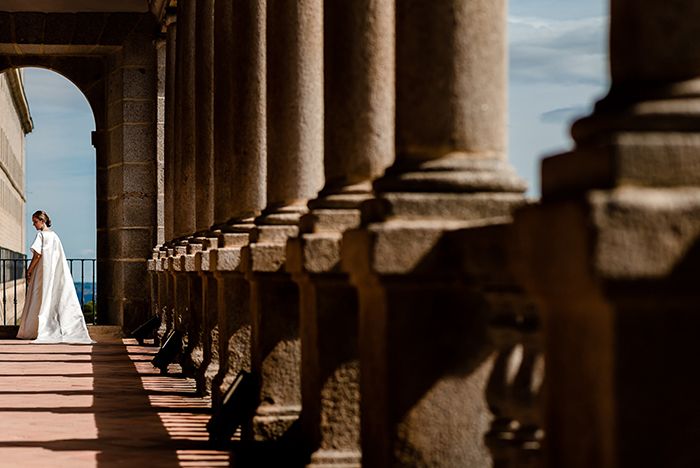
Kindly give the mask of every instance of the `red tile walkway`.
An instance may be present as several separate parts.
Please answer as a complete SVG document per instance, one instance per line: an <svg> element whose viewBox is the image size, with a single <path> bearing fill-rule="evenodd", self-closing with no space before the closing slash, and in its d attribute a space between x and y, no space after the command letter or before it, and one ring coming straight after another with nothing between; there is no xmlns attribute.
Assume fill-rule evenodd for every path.
<svg viewBox="0 0 700 468"><path fill-rule="evenodd" d="M35 345L16 340L0 340L0 467L150 467L212 467L229 465L229 453L209 449L205 427L209 401L195 396L192 380L169 376L162 376L149 364L156 348L139 346L130 339L121 343L86 345Z"/></svg>

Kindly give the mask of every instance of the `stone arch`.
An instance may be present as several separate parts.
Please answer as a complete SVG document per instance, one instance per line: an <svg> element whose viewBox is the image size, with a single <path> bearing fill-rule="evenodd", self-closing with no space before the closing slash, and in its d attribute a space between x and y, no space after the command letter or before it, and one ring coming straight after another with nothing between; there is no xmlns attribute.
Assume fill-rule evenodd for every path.
<svg viewBox="0 0 700 468"><path fill-rule="evenodd" d="M34 56L23 60L19 60L15 59L12 66L6 65L0 68L0 74L11 68L38 68L50 71L59 75L74 85L81 93L86 100L91 110L96 129L104 126L104 121L102 114L104 110L103 96L97 93L92 93L88 94L91 88L90 83L86 81L87 76L77 73L75 69L65 64L53 57Z"/></svg>
<svg viewBox="0 0 700 468"><path fill-rule="evenodd" d="M96 150L98 320L100 324L120 325L128 330L146 317L150 309L145 263L153 245L159 240L159 169L157 142L159 81L156 42L158 32L157 21L151 13L0 12L0 71L8 68L39 67L49 69L71 81L83 93L92 109L95 125L92 142Z"/></svg>

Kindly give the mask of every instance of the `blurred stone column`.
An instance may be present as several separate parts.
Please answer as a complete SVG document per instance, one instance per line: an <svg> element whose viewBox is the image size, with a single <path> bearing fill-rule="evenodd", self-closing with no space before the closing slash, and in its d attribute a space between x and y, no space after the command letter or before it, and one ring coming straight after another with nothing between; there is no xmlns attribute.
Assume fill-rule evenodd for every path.
<svg viewBox="0 0 700 468"><path fill-rule="evenodd" d="M252 2L240 0L215 3L215 140L217 144L215 154L215 195L214 214L215 224L220 230L217 248L211 251L210 268L216 278L219 340L219 368L212 385L212 399L214 407L219 406L222 397L240 371L250 372L251 320L249 301L249 285L242 272L241 249L248 244L249 234L254 227L253 217L259 215L265 203L266 155L266 5L264 1Z"/></svg>
<svg viewBox="0 0 700 468"><path fill-rule="evenodd" d="M340 268L340 250L343 231L360 225L360 203L371 197L371 181L382 173L394 156L394 3L360 0L351 2L326 2L324 6L324 44L325 130L324 153L325 186L319 197L309 203L310 213L303 216L300 227L301 236L289 240L287 247L287 268L299 285L302 357L302 426L305 446L312 453L310 466L325 466L339 463L348 466L360 466L359 387L359 360L357 344L358 301L356 291Z"/></svg>
<svg viewBox="0 0 700 468"><path fill-rule="evenodd" d="M262 215L256 219L250 246L244 250L250 283L250 298L253 317L252 370L259 383L259 403L253 422L253 436L258 441L291 442L290 448L298 450L299 446L293 441L298 433L290 429L297 420L301 409L301 397L298 289L285 269L287 239L297 235L300 216L306 212L306 201L317 194L323 179L323 41L321 0L303 0L296 2L267 0L267 122L268 126L267 169L267 206Z"/></svg>
<svg viewBox="0 0 700 468"><path fill-rule="evenodd" d="M506 162L506 9L504 0L455 0L443 1L419 0L396 3L396 117L396 161L374 185L378 198L363 203L363 226L344 235L342 250L343 265L359 292L359 334L361 387L362 463L366 467L411 466L490 466L491 460L483 441L490 418L484 394L492 349L487 334L487 310L482 294L462 276L459 258L445 239L449 232L503 220L523 199L524 185Z"/></svg>
<svg viewBox="0 0 700 468"><path fill-rule="evenodd" d="M700 229L700 109L696 95L700 85L700 45L695 39L700 31L700 3L690 0L669 3L656 0L613 0L611 6L611 57L612 85L608 96L596 104L593 114L575 123L571 130L577 145L572 152L545 159L542 166L542 203L518 213L516 220L522 252L521 280L541 304L545 324L547 457L550 466L620 468L643 466L683 467L700 465L700 456L693 441L700 437L700 427L693 423L700 415L700 381L692 370L697 367L696 331L700 325L697 287Z"/></svg>

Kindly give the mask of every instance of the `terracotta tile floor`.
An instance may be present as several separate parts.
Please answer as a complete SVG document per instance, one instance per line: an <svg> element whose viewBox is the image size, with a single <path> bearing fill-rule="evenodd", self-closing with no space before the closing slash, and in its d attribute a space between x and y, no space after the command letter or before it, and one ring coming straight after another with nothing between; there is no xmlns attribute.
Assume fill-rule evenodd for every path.
<svg viewBox="0 0 700 468"><path fill-rule="evenodd" d="M229 453L209 449L205 427L208 417L209 400L195 396L193 381L175 376L162 376L149 364L156 348L139 346L130 339L122 343L87 345L36 345L14 340L0 340L0 467L7 467L161 467L229 466Z"/></svg>

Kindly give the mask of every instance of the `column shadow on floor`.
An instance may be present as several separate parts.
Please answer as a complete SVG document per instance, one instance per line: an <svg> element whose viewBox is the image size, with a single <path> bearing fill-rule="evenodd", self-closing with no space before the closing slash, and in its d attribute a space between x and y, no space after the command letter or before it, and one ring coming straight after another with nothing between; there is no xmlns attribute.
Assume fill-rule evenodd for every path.
<svg viewBox="0 0 700 468"><path fill-rule="evenodd" d="M194 464L201 466L226 466L230 463L228 453L215 452L210 447L203 425L209 413L209 405L203 406L196 398L196 390L193 383L175 375L161 376L157 370L150 367L150 361L141 357L154 355L157 348L146 348L134 345L112 344L94 347L91 355L94 377L94 401L93 406L98 437L102 442L97 459L97 467L104 467L146 464L150 466L186 466ZM155 381L145 388L143 377ZM192 398L194 403L188 402L185 398ZM134 463L127 463L132 458Z"/></svg>
<svg viewBox="0 0 700 468"><path fill-rule="evenodd" d="M156 348L138 346L129 342L86 346L47 345L39 347L24 343L22 352L5 354L22 354L19 360L7 360L7 374L0 376L0 416L7 427L14 427L15 431L0 441L0 452L16 454L0 461L6 467L14 455L29 459L39 455L50 466L96 466L104 468L119 466L146 466L150 468L186 466L231 466L231 457L228 450L215 450L209 441L205 426L211 412L209 399L197 397L194 381L184 378L175 367L173 373L163 377L149 362Z"/></svg>

